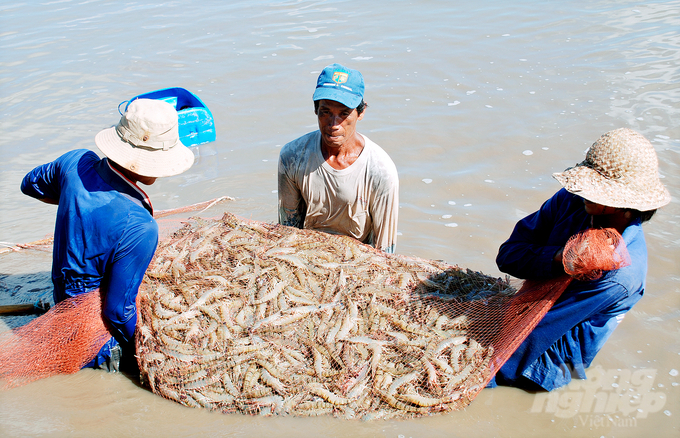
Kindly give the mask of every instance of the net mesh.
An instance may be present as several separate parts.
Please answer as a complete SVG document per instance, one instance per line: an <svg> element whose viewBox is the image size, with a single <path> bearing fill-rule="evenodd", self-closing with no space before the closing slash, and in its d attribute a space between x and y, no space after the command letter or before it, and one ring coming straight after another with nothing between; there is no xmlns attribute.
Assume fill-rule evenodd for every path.
<svg viewBox="0 0 680 438"><path fill-rule="evenodd" d="M220 220L191 222L160 244L140 291L137 343L141 376L154 392L188 406L252 414L320 415L329 413L350 418L380 418L416 416L465 408L546 312L566 286L567 281L531 285L518 292L506 281L437 261L383 253L347 237L251 221L227 214Z"/></svg>
<svg viewBox="0 0 680 438"><path fill-rule="evenodd" d="M310 416L328 414L344 417L369 419L419 416L465 408L532 330L571 281L570 275L544 282L526 281L518 292L505 280L437 261L383 253L347 237L246 220L227 213L220 220L193 219L161 241L138 294L137 352L142 381L155 393L187 406L250 414ZM30 323L0 337L0 376L10 387L60 373L74 373L91 360L110 336L102 322L100 293L96 291L64 301ZM568 243L564 252L565 269L573 275L622 267L629 258L619 234L590 229Z"/></svg>
<svg viewBox="0 0 680 438"><path fill-rule="evenodd" d="M622 236L615 229L609 228L603 229L588 229L571 237L566 244L563 253L563 264L566 273L578 280L584 281L600 279L604 272L621 268L630 265L631 260Z"/></svg>
<svg viewBox="0 0 680 438"><path fill-rule="evenodd" d="M76 372L93 359L101 348L111 336L104 324L101 315L101 296L99 289L64 300L53 307L48 312L25 325L0 335L0 376L5 382L5 388L20 386L39 379L59 374L68 374Z"/></svg>

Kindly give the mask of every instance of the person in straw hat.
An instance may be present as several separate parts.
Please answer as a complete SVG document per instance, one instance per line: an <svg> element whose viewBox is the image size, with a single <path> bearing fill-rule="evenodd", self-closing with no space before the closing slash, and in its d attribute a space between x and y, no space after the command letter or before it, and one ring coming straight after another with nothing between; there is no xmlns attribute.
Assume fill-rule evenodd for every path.
<svg viewBox="0 0 680 438"><path fill-rule="evenodd" d="M68 152L52 162L36 167L24 177L21 186L22 193L48 203L58 205L54 237L52 272L54 302L58 303L70 297L100 288L104 298L102 315L113 336L104 346L94 360L86 366L117 371L120 359L131 359L134 352L134 334L137 317L135 301L140 283L158 244L158 226L153 217L153 208L149 198L137 184L152 185L157 178L180 174L190 168L194 161L193 153L179 141L177 112L169 103L158 100L140 99L132 102L116 126L100 131L95 138L95 144L107 158L100 159L93 151L81 149Z"/></svg>
<svg viewBox="0 0 680 438"><path fill-rule="evenodd" d="M495 376L495 384L537 389L552 390L569 383L572 377L585 378L585 370L624 316L643 295L647 270L647 251L641 224L651 219L656 210L670 202L670 195L659 179L658 161L654 148L646 138L631 129L622 128L605 133L589 148L584 161L553 176L563 187L538 210L518 222L508 240L501 245L496 261L501 271L522 279L549 279L565 275L562 259L565 244L570 237L587 229L615 229L621 234L630 258L630 265L606 272L600 279L581 281L574 279L549 311Z"/></svg>

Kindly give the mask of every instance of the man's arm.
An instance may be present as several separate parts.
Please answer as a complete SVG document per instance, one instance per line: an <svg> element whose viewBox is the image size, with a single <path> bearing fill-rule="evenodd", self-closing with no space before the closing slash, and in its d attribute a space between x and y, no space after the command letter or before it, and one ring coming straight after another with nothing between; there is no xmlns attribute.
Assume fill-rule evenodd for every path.
<svg viewBox="0 0 680 438"><path fill-rule="evenodd" d="M101 287L104 294L103 316L111 328L115 338L122 344L128 344L134 341L134 333L137 320L136 298L138 293L138 289L158 244L158 227L156 221L149 217L135 222L133 217L120 242L112 262L107 268Z"/></svg>
<svg viewBox="0 0 680 438"><path fill-rule="evenodd" d="M548 244L549 237L554 228L558 226L555 215L559 213L562 198L559 192L544 203L539 210L529 215L518 222L508 240L501 245L496 260L497 265L501 271L509 274L518 278L529 279L551 278L563 274L563 268L555 259L556 254L561 251L562 245L552 245ZM565 236L565 242L569 236Z"/></svg>
<svg viewBox="0 0 680 438"><path fill-rule="evenodd" d="M60 194L60 186L58 176L58 166L57 161L36 167L25 176L21 184L21 191L25 194L46 203L58 205Z"/></svg>
<svg viewBox="0 0 680 438"><path fill-rule="evenodd" d="M306 204L297 183L289 176L290 168L290 164L280 155L278 165L278 205L279 223L283 225L299 228L303 228L306 214Z"/></svg>
<svg viewBox="0 0 680 438"><path fill-rule="evenodd" d="M69 151L52 162L36 167L25 176L21 184L21 191L25 194L46 203L58 205L61 191L61 177L60 173L66 172L78 163L83 156L90 154L96 159L96 154L91 151L83 149Z"/></svg>
<svg viewBox="0 0 680 438"><path fill-rule="evenodd" d="M371 216L373 228L374 242L374 247L388 253L394 253L396 247L399 203L399 183L396 177L392 181L385 182L388 186L387 190L375 199L371 208Z"/></svg>

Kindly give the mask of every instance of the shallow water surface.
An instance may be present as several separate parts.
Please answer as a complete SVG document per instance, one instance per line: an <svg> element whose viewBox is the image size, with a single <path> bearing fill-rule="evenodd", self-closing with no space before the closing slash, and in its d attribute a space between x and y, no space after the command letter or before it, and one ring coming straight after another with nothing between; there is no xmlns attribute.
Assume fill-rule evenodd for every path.
<svg viewBox="0 0 680 438"><path fill-rule="evenodd" d="M0 435L83 436L87 435L194 436L518 436L679 436L680 423L679 358L680 350L679 226L680 152L680 1L651 1L483 2L471 3L437 0L402 2L340 0L119 2L62 0L33 3L6 2L1 6L0 55L1 112L0 137L0 239L5 245L35 241L53 233L55 208L23 196L18 187L25 172L74 148L96 149L93 139L97 132L118 122L118 103L145 92L178 85L197 93L216 117L217 141L194 148L196 164L183 175L159 180L147 190L156 209L170 209L226 195L236 198L225 207L234 214L270 223L276 220L276 169L280 146L317 127L311 99L317 75L326 64L338 62L363 71L368 109L358 129L388 151L398 168L401 183L398 253L446 261L500 277L493 259L517 220L534 210L560 187L549 175L583 160L585 150L604 132L623 126L637 130L653 142L659 156L661 174L674 199L645 226L649 253L649 272L645 297L627 316L595 360L588 379L552 393L553 401L513 388L486 389L463 411L414 420L363 422L330 418L255 418L193 410L160 398L126 377L87 370L0 392ZM33 252L25 256L0 254L1 303L20 302L49 294L49 255ZM24 324L30 317L3 318L6 327ZM610 404L593 404L593 398L611 400Z"/></svg>

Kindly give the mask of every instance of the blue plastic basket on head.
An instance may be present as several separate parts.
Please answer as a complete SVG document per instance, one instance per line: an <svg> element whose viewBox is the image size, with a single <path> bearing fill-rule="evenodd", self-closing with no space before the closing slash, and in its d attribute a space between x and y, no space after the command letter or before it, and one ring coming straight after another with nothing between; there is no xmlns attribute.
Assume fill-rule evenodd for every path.
<svg viewBox="0 0 680 438"><path fill-rule="evenodd" d="M129 100L121 103L126 103L125 110L126 112L130 103L136 99L142 98L163 100L171 104L176 110L178 114L178 124L180 140L187 147L215 141L216 135L213 116L210 111L204 103L193 93L183 88L176 87L157 90L136 96Z"/></svg>

